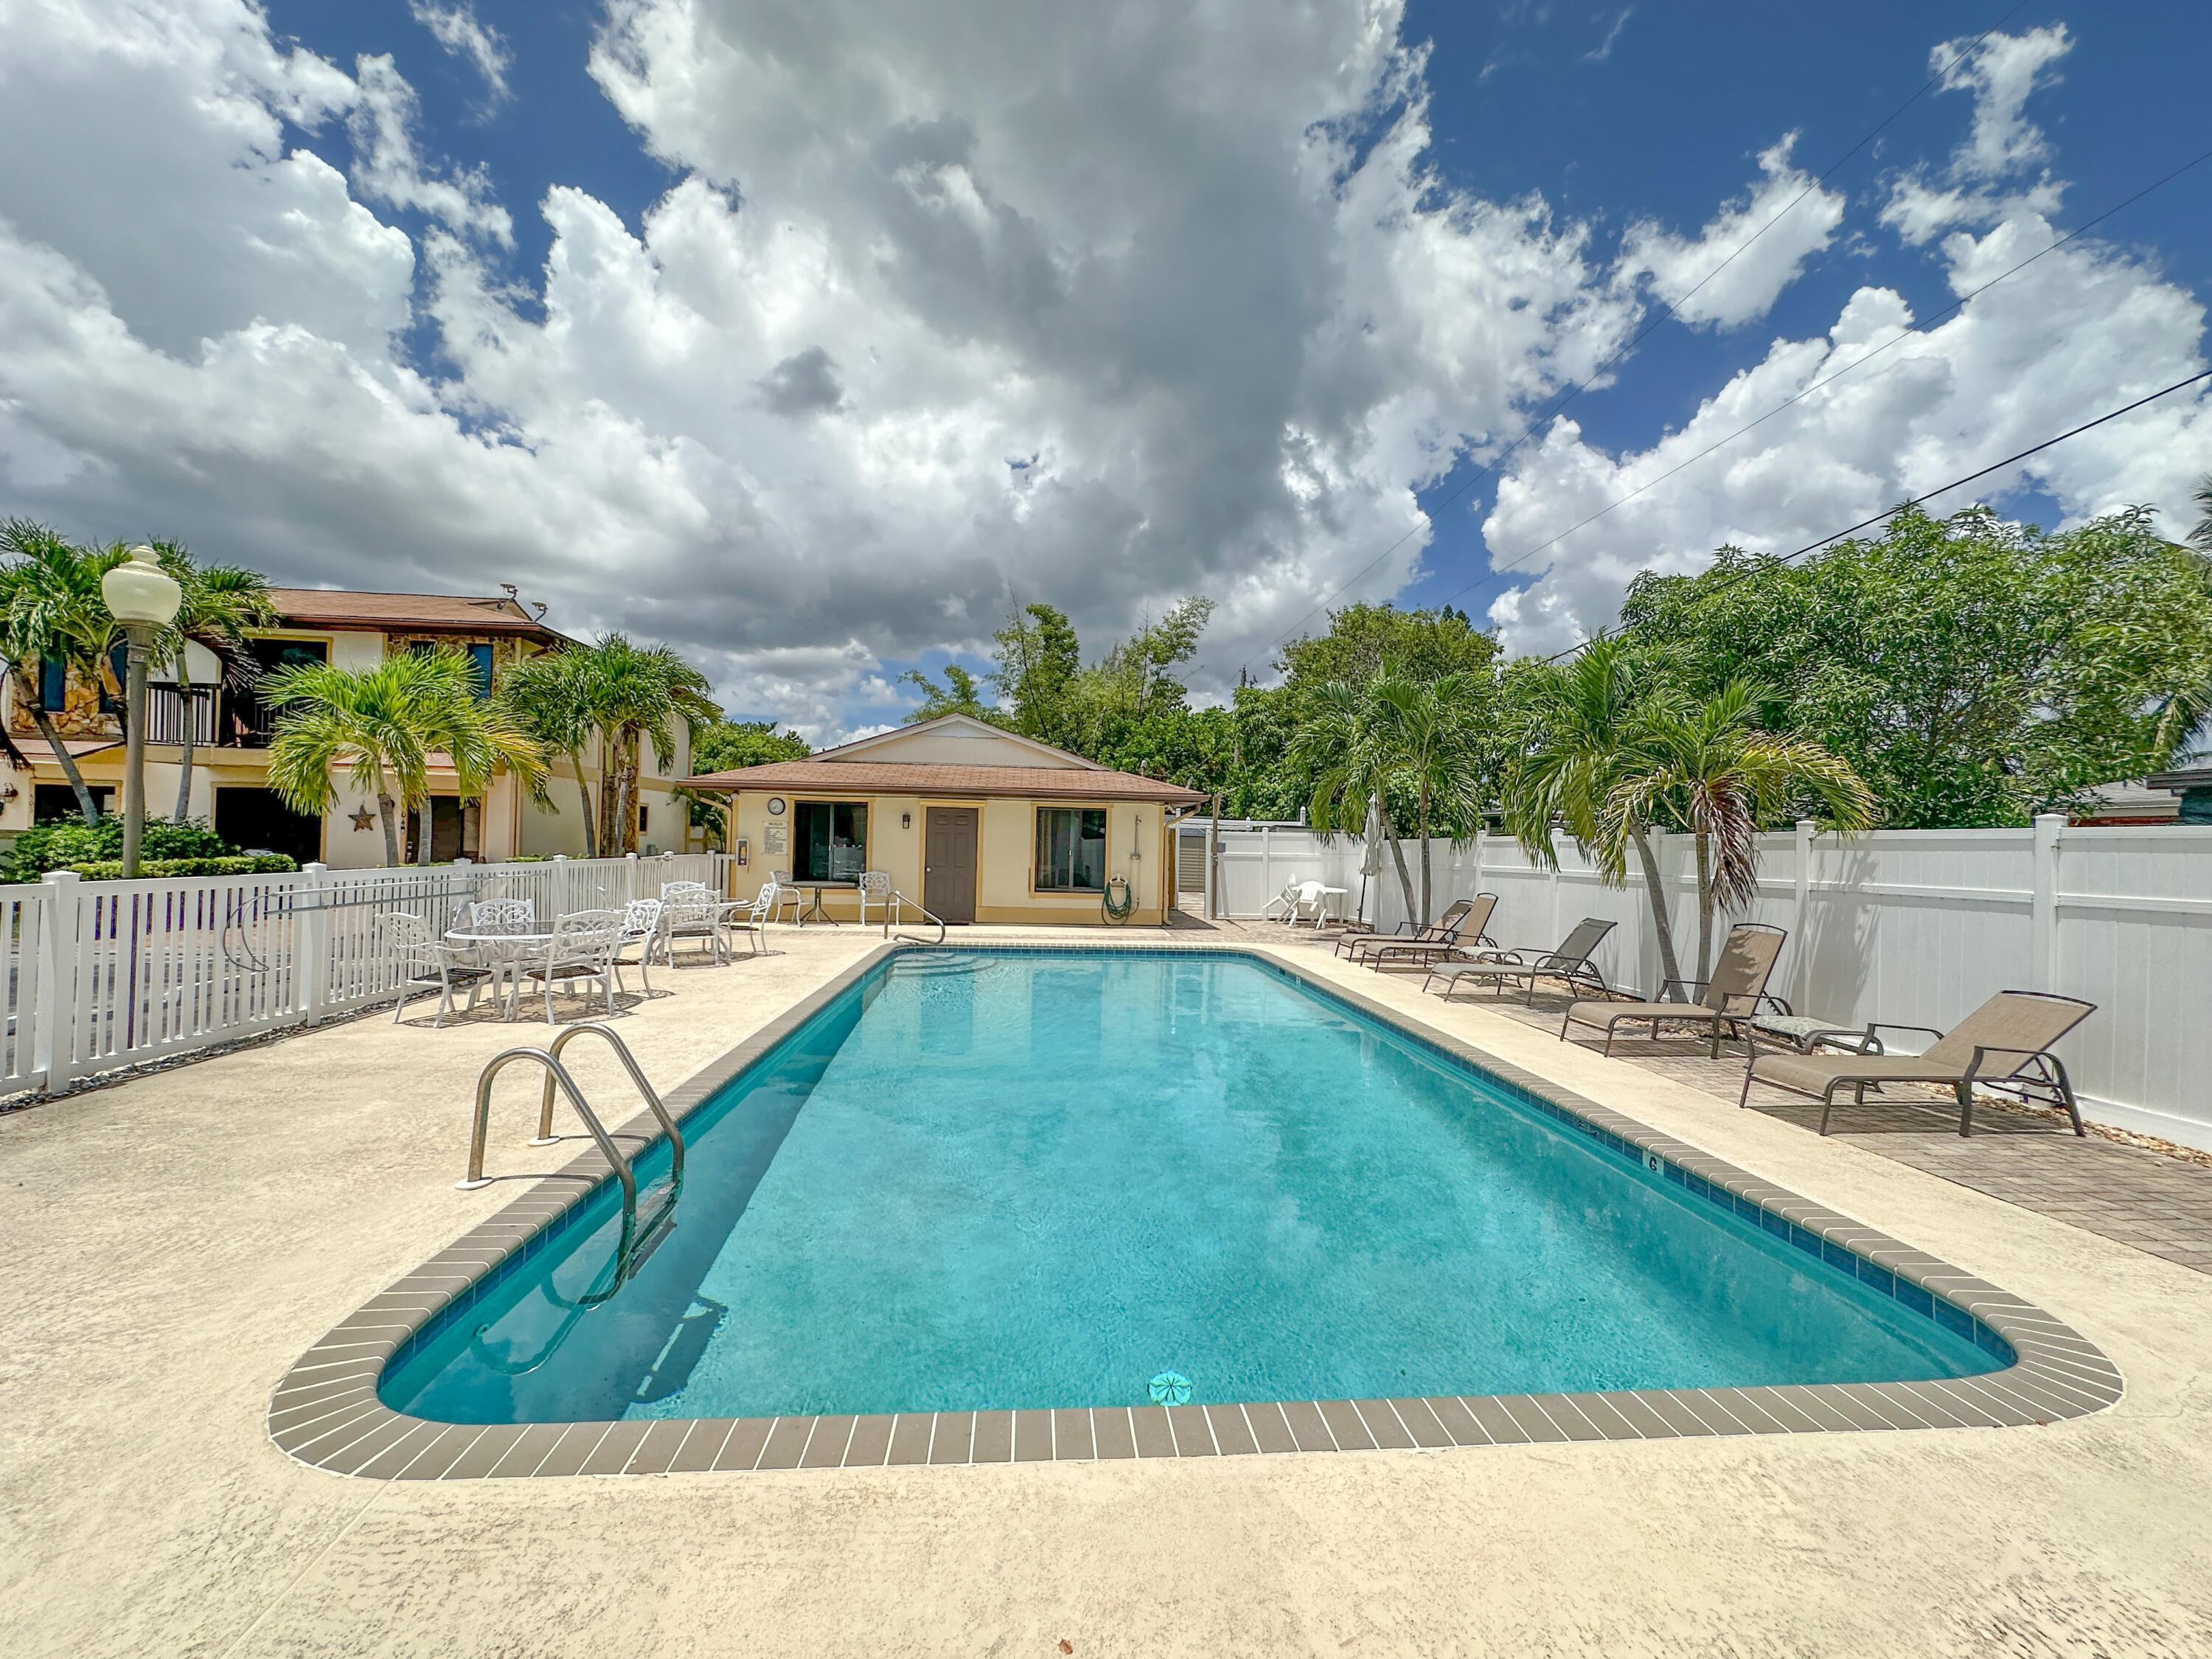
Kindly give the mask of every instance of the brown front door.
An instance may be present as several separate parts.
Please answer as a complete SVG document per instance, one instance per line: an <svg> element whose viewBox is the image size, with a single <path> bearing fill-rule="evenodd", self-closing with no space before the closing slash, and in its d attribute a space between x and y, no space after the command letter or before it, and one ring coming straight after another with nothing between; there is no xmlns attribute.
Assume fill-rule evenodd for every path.
<svg viewBox="0 0 2212 1659"><path fill-rule="evenodd" d="M978 812L975 808L926 808L923 906L945 923L973 923L975 917Z"/></svg>

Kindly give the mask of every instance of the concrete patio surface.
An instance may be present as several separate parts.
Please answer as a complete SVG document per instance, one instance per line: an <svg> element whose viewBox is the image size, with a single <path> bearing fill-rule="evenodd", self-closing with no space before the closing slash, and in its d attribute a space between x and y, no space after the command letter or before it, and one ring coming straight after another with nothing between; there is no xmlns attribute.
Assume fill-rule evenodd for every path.
<svg viewBox="0 0 2212 1659"><path fill-rule="evenodd" d="M262 1418L277 1378L330 1326L514 1195L513 1185L456 1193L476 1072L500 1047L544 1040L543 1024L349 1023L0 1117L0 1212L11 1254L0 1305L0 1577L11 1655L1201 1654L2197 1655L2212 1651L2212 1277L1620 1060L1607 1060L1476 1004L1451 1006L1303 947L1285 947L1356 990L2033 1299L2104 1348L2129 1389L2111 1411L2045 1427L1097 1463L403 1485L345 1480L295 1465L268 1441ZM620 1026L655 1079L673 1085L877 944L874 930L782 928L762 958L655 975L668 994L627 1010ZM494 1122L495 1168L532 1168L523 1082ZM578 1048L584 1082L620 1099L610 1058Z"/></svg>

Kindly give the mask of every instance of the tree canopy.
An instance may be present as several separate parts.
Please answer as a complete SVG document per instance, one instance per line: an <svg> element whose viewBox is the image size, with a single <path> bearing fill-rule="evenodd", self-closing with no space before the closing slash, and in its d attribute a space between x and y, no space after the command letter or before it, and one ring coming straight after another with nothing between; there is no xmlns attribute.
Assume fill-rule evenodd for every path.
<svg viewBox="0 0 2212 1659"><path fill-rule="evenodd" d="M2127 510L2059 532L2005 521L1979 507L1943 520L1904 509L1877 539L1845 542L1796 564L1723 548L1713 566L1694 577L1638 576L1622 606L1623 637L1658 677L1701 701L1739 677L1762 683L1759 726L1812 738L1849 762L1873 788L1891 827L2007 825L2080 803L2091 786L2142 775L2168 763L2204 713L2212 678L2212 590L2205 559L2156 535L2147 511Z"/></svg>

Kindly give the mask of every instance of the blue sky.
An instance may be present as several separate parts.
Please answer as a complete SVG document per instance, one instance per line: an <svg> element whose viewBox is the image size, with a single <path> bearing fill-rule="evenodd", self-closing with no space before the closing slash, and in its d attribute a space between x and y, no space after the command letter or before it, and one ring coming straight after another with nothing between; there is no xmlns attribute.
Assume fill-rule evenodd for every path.
<svg viewBox="0 0 2212 1659"><path fill-rule="evenodd" d="M25 249L0 348L0 480L20 510L95 534L178 533L301 582L542 592L567 625L669 637L710 666L734 711L790 719L823 738L897 718L903 668L979 654L1010 605L1043 598L1070 610L1093 648L1188 590L1222 601L1193 683L1215 696L1334 596L1462 604L1522 649L1553 649L1601 625L1636 568L1691 568L1719 539L1790 547L2201 367L2211 162L1862 371L1501 578L1487 574L2212 144L2199 112L2212 18L2203 7L1679 5L1220 8L1205 21L1105 9L832 0L796 14L763 4L396 0L345 5L152 0L162 16L90 0L3 43L32 173L0 182L0 218ZM2179 514L2212 442L2190 397L1997 485L2007 510L2055 522L2142 499ZM1686 324L1662 307L1929 79L1985 30L1995 33L1730 267L1747 286ZM1650 333L1556 425L1452 498L1539 411L1647 325ZM143 112L132 132L76 135L73 109L106 96Z"/></svg>

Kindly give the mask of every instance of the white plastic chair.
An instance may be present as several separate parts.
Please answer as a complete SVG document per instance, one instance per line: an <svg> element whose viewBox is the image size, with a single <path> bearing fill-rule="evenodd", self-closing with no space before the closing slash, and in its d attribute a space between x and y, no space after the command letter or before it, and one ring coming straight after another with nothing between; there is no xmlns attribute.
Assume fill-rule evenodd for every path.
<svg viewBox="0 0 2212 1659"><path fill-rule="evenodd" d="M1312 921L1316 926L1325 909L1325 884L1316 879L1287 884L1282 892L1264 908L1263 920L1279 920L1294 927L1300 920ZM1282 907L1280 915L1273 915L1277 906Z"/></svg>

